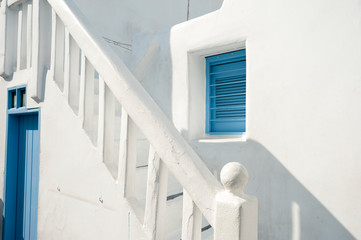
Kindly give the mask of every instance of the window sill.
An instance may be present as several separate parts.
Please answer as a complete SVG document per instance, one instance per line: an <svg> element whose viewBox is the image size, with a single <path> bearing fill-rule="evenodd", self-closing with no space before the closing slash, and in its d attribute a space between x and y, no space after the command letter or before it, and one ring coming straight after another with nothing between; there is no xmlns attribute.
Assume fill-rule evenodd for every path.
<svg viewBox="0 0 361 240"><path fill-rule="evenodd" d="M207 137L205 138L195 139L196 142L203 143L220 143L239 142L246 142L247 139L246 134L241 134L243 135L232 135L234 136L226 135L207 135Z"/></svg>

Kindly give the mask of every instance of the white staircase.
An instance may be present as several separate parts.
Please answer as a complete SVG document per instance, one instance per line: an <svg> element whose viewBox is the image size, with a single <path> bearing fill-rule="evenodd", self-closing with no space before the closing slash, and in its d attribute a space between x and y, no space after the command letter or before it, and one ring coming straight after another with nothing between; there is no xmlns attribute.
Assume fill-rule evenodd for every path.
<svg viewBox="0 0 361 240"><path fill-rule="evenodd" d="M8 10L8 22L13 19L18 32L17 57L5 56L2 61L0 71L3 76L10 75L16 69L32 68L32 75L28 83L28 93L35 102L34 106L44 100L45 71L57 85L73 111L77 116L101 159L120 188L121 193L129 203L145 233L151 239L241 239L232 237L235 232L239 232L241 217L236 214L234 218L225 212L217 211L218 202L222 203L222 209L229 207L230 212L239 212L241 204L231 204L224 206L224 200L229 198L232 203L241 197L231 194L220 201L218 195L224 194L224 188L205 166L203 162L121 60L93 30L79 10L71 1L53 0L8 1L7 5L14 10ZM257 225L243 231L249 233L247 240L257 239ZM236 181L238 175L233 175ZM230 193L236 190L228 189ZM222 220L222 224L216 223Z"/></svg>

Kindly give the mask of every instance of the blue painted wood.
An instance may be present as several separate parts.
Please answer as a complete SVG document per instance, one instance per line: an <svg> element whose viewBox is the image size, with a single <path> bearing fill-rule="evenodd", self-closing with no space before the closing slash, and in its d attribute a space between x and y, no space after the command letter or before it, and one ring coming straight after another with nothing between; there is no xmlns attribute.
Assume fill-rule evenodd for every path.
<svg viewBox="0 0 361 240"><path fill-rule="evenodd" d="M6 151L5 174L4 201L3 224L3 240L11 239L15 239L15 227L16 213L17 175L17 165L18 153L17 149L18 141L18 134L19 118L15 116L8 115L7 120L7 134Z"/></svg>
<svg viewBox="0 0 361 240"><path fill-rule="evenodd" d="M228 135L241 134L246 131L246 49L213 56L206 58L206 75L207 81L206 98L206 133L214 135Z"/></svg>
<svg viewBox="0 0 361 240"><path fill-rule="evenodd" d="M7 132L5 178L3 225L3 240L10 240L16 239L27 240L32 240L37 238L37 220L38 198L39 170L40 138L40 123L39 119L40 113L40 109L27 110L24 106L17 105L17 109L8 109ZM25 88L22 86L15 89L19 92ZM9 89L9 91L13 91L14 89Z"/></svg>

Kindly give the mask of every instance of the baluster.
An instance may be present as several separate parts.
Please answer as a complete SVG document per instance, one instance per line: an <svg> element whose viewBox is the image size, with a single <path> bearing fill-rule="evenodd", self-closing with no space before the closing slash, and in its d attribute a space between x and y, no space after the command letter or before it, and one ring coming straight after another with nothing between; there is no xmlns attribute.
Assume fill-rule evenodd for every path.
<svg viewBox="0 0 361 240"><path fill-rule="evenodd" d="M26 67L29 68L31 67L32 51L32 15L33 7L32 2L29 2L27 5L27 50L26 57L27 55L26 62Z"/></svg>
<svg viewBox="0 0 361 240"><path fill-rule="evenodd" d="M183 206L182 227L182 240L200 240L201 238L202 219L202 215L199 209L195 204L184 188L183 193Z"/></svg>
<svg viewBox="0 0 361 240"><path fill-rule="evenodd" d="M83 51L81 51L81 67L80 80L79 99L79 110L78 115L81 121L82 127L84 123L85 99L85 89L86 71L86 59L85 55Z"/></svg>
<svg viewBox="0 0 361 240"><path fill-rule="evenodd" d="M103 161L104 151L103 153L104 145L104 130L105 108L105 84L100 75L99 78L99 102L98 121L98 135L97 133L98 139L97 144L98 148L98 152L100 155L101 160Z"/></svg>
<svg viewBox="0 0 361 240"><path fill-rule="evenodd" d="M32 66L32 75L28 82L28 86L27 95L36 101L30 107L36 107L38 103L44 99L44 95L45 79L46 74L50 60L50 55L51 25L47 23L51 20L50 9L46 7L46 3L43 1L33 1L29 7L32 8L32 18L30 18L27 24L32 26L29 26L29 31L32 36L31 45L25 45L23 55L24 67L28 64ZM30 59L27 63L26 53L27 55L26 49L28 49L29 57L31 56L31 62Z"/></svg>
<svg viewBox="0 0 361 240"><path fill-rule="evenodd" d="M70 36L69 41L69 52L70 56L69 57L69 100L68 98L69 104L75 113L78 114L79 106L79 102L80 80L80 59L81 53L80 49L74 39Z"/></svg>
<svg viewBox="0 0 361 240"><path fill-rule="evenodd" d="M125 197L126 187L125 182L126 184L126 177L127 161L127 157L128 151L127 153L128 147L128 122L129 118L127 113L123 107L122 109L120 134L119 154L118 177L119 178L117 178L120 185L120 189L123 196Z"/></svg>
<svg viewBox="0 0 361 240"><path fill-rule="evenodd" d="M54 79L58 85L61 91L64 91L64 68L65 54L64 50L65 46L65 28L59 17L55 16L56 19L53 24L55 24L55 36L53 40L55 49L53 50L54 52ZM55 12L53 13L56 15Z"/></svg>
<svg viewBox="0 0 361 240"><path fill-rule="evenodd" d="M136 145L137 141L137 133L138 129L132 119L128 118L128 125L127 148L127 155L125 165L125 177L124 175L125 183L125 188L124 192L125 196L132 207L138 220L143 222L144 218L144 210L137 199L136 196L135 186L136 182L136 165L137 149Z"/></svg>
<svg viewBox="0 0 361 240"><path fill-rule="evenodd" d="M125 196L129 198L130 197L135 197L135 186L136 164L136 150L137 132L137 128L134 122L129 117L128 122L127 153L126 163L125 184Z"/></svg>
<svg viewBox="0 0 361 240"><path fill-rule="evenodd" d="M94 145L98 143L96 141L97 137L97 133L98 129L96 128L97 124L97 119L94 118L94 114L95 108L94 109L95 101L95 96L94 92L95 88L95 76L94 78L95 71L93 67L87 59L86 58L85 65L85 87L84 96L84 116L83 127L89 135L91 140Z"/></svg>
<svg viewBox="0 0 361 240"><path fill-rule="evenodd" d="M113 161L114 157L114 146L115 128L114 130L115 122L115 99L109 88L105 85L105 104L104 115L105 119L104 130L104 161L105 163L108 167L113 176L114 176L115 172L114 171Z"/></svg>
<svg viewBox="0 0 361 240"><path fill-rule="evenodd" d="M164 239L165 228L166 206L167 193L168 175L168 171L165 165L161 160L151 145L149 150L148 169L147 189L146 198L146 202L144 222L144 226L147 232L151 234L151 239Z"/></svg>
<svg viewBox="0 0 361 240"><path fill-rule="evenodd" d="M53 78L55 79L55 64L56 46L56 38L57 18L55 10L52 7L52 28L51 45L51 50L50 67L51 73Z"/></svg>
<svg viewBox="0 0 361 240"><path fill-rule="evenodd" d="M0 3L0 12L1 10L2 14L0 14L0 36L2 36L0 39L0 75L1 77L5 77L6 76L5 63L5 55L8 54L6 50L5 51L5 46L6 38L9 38L7 33L6 32L6 25L10 26L9 22L12 22L9 17L8 19L5 17L7 16L6 11L6 5L4 1L4 4ZM8 22L7 24L6 22L6 18Z"/></svg>
<svg viewBox="0 0 361 240"><path fill-rule="evenodd" d="M21 58L22 54L21 49L22 51L22 37L23 33L22 29L23 23L23 5L22 3L18 12L18 27L17 44L17 70L18 72L21 68Z"/></svg>
<svg viewBox="0 0 361 240"><path fill-rule="evenodd" d="M63 93L66 99L69 99L69 90L70 72L70 36L69 32L67 28L65 28L65 34L64 51L64 88Z"/></svg>

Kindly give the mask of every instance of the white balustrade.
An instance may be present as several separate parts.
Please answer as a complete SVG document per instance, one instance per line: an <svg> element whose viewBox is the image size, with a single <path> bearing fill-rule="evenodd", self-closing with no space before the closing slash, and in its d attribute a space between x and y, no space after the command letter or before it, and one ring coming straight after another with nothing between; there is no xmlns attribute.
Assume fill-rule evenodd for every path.
<svg viewBox="0 0 361 240"><path fill-rule="evenodd" d="M65 29L64 25L60 19L56 14L54 10L53 13L53 18L52 16L53 21L55 20L52 25L53 29L52 30L53 37L52 42L52 50L53 48L52 55L53 62L54 78L55 82L57 83L61 91L63 91L64 87L64 64L65 56L64 58L65 42Z"/></svg>
<svg viewBox="0 0 361 240"><path fill-rule="evenodd" d="M33 31L33 1L29 0L28 1L22 0L9 0L6 5L6 1L1 3L0 11L1 18L0 35L2 36L0 42L0 75L4 77L10 76L12 72L30 68L32 65L32 53Z"/></svg>
<svg viewBox="0 0 361 240"><path fill-rule="evenodd" d="M161 160L152 147L150 147L149 155L148 168L147 190L146 197L146 201L144 223L144 227L147 232L151 237L151 239L164 239L165 230L166 222L165 224L166 207L167 187L168 171L165 165Z"/></svg>
<svg viewBox="0 0 361 240"><path fill-rule="evenodd" d="M139 154L137 147L139 122L134 121L122 107L119 138L118 161L114 161L114 135L119 134L115 130L115 103L123 98L118 98L106 79L101 76L96 77L94 66L89 60L87 54L68 30L64 29L64 55L62 55L62 44L57 42L62 39L63 23L55 23L53 31L53 44L57 45L52 51L55 55L50 59L55 59L55 70L57 61L64 61L64 95L69 98L69 103L77 101L79 108L78 115L82 122L85 130L94 134L95 122L97 127L96 137L90 135L98 149L100 156L112 172L113 177L117 180L123 193L150 239L164 239L166 230L164 220L166 219L168 170L179 171L171 166L175 163L182 165L182 162L163 161L156 150L151 146L149 150L146 188L145 207L141 203L136 191L137 161ZM223 239L252 240L257 238L257 200L253 197L243 194L242 190L247 182L247 173L244 167L238 163L231 163L226 165L222 171L221 176L225 189L223 192L215 183L215 195L196 196L189 194L186 187L183 191L182 239L192 239L197 240L202 238L202 216L206 216L208 220L214 229L214 239L218 240ZM205 182L199 174L192 177L193 181ZM216 206L212 214L205 210L205 206ZM201 182L187 187L194 193L193 188L197 189ZM53 18L58 22L61 18L55 17L53 12ZM111 170L112 164L116 164L115 170ZM186 176L175 175L182 180ZM189 176L192 176L192 169L189 169ZM188 181L180 181L183 186ZM78 71L80 62L80 78ZM173 157L165 153L165 157ZM204 168L198 164L196 168ZM97 102L97 108L92 106ZM80 61L76 61L80 55ZM151 142L151 138L145 137ZM200 202L202 207L197 206ZM71 82L76 80L76 84ZM98 113L94 114L97 109Z"/></svg>
<svg viewBox="0 0 361 240"><path fill-rule="evenodd" d="M77 44L71 36L70 35L69 44L69 77L69 99L68 97L69 104L75 113L78 114L79 108L79 104L80 84L80 70L81 62L80 64L81 57L81 53L80 49Z"/></svg>
<svg viewBox="0 0 361 240"><path fill-rule="evenodd" d="M48 61L50 72L70 106L78 116L83 127L98 150L99 158L110 168L112 175L118 183L121 191L129 203L150 239L164 239L166 235L165 221L167 198L168 170L172 173L184 189L178 196L183 196L182 223L181 229L182 239L200 240L202 236L202 216L206 218L214 230L214 240L257 240L257 199L242 193L248 178L247 170L240 163L229 163L222 169L221 180L224 188L210 172L199 157L185 140L158 106L116 55L104 45L103 41L90 31L91 27L87 25L75 5L70 1L48 0L52 8L46 15L52 22L50 55ZM31 66L37 58L29 55L39 53L39 48L35 51L29 47L37 45L32 41L41 39L32 36L32 26L29 22L39 9L38 5L33 6L30 0L18 10L17 70ZM136 193L137 154L138 131L142 132L149 147L145 188L145 206L141 205ZM39 93L39 88L43 84L37 80L34 92ZM121 107L114 107L120 103ZM115 121L120 117L120 122Z"/></svg>
<svg viewBox="0 0 361 240"><path fill-rule="evenodd" d="M184 189L183 194L183 202L182 233L182 240L201 240L202 215L200 211L186 191Z"/></svg>

